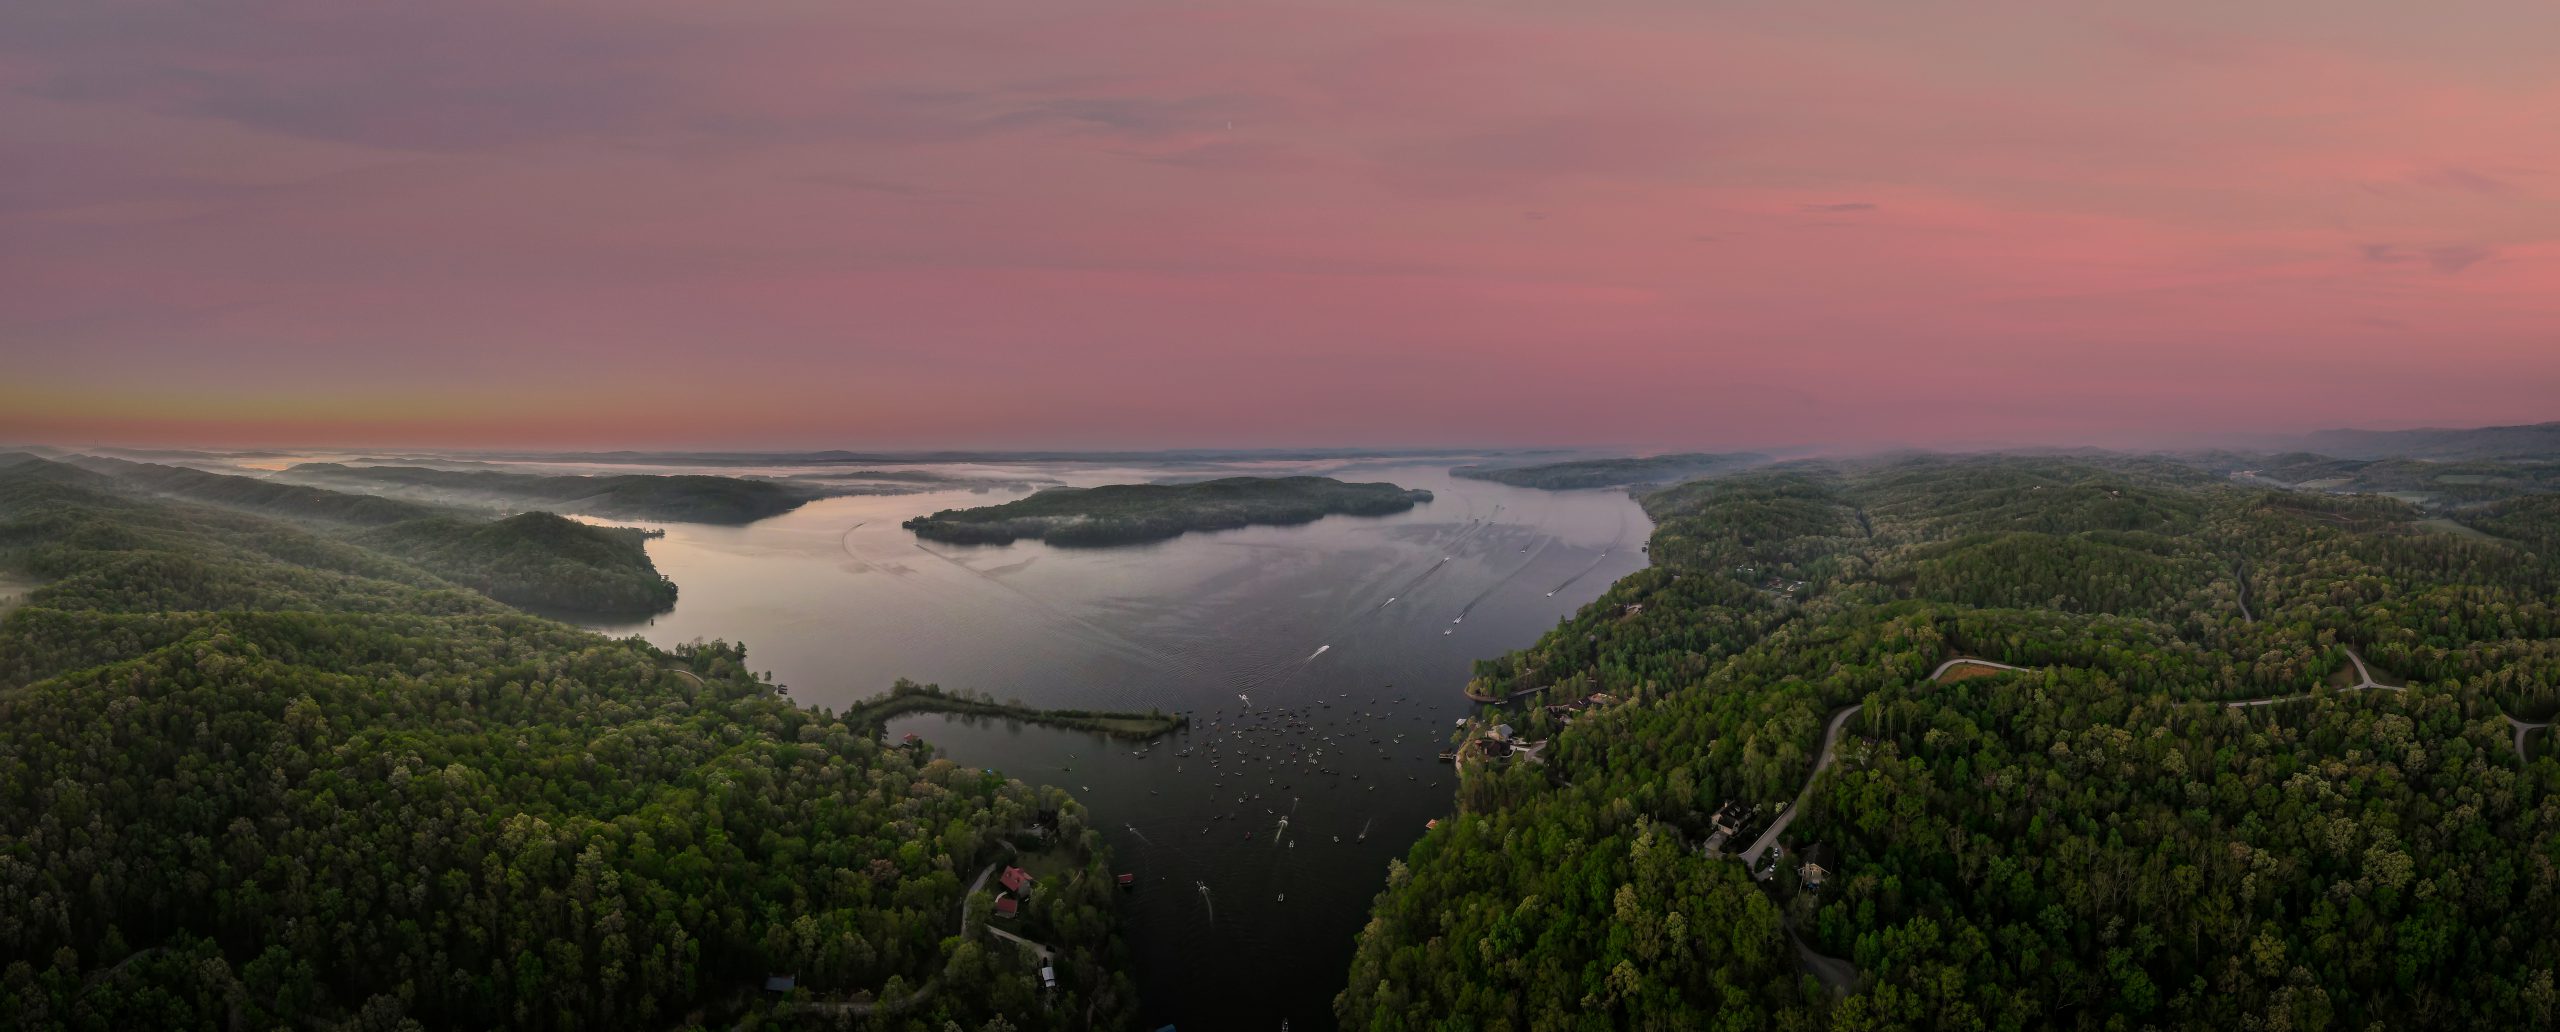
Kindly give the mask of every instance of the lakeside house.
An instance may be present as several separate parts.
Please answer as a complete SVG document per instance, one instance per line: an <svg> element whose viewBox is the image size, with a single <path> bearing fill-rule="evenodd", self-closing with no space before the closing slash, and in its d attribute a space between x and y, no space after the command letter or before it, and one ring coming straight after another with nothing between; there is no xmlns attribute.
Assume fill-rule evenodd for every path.
<svg viewBox="0 0 2560 1032"><path fill-rule="evenodd" d="M1009 895L1002 895L997 898L994 905L995 916L1001 918L1012 918L1017 916L1019 912L1019 902Z"/></svg>
<svg viewBox="0 0 2560 1032"><path fill-rule="evenodd" d="M1718 807L1710 818L1710 823L1717 831L1730 836L1740 829L1751 814L1753 808L1747 808L1738 801L1729 800Z"/></svg>
<svg viewBox="0 0 2560 1032"><path fill-rule="evenodd" d="M1617 701L1615 697L1606 693L1596 692L1581 698L1547 705L1542 708L1557 726L1568 726L1584 711L1613 704Z"/></svg>
<svg viewBox="0 0 2560 1032"><path fill-rule="evenodd" d="M999 879L1000 884L1009 892L1018 893L1025 893L1035 879L1021 868L1008 866L1002 873Z"/></svg>
<svg viewBox="0 0 2560 1032"><path fill-rule="evenodd" d="M1711 831L1701 848L1709 857L1721 854L1726 843L1744 835L1745 831L1752 826L1758 808L1729 800L1717 807L1708 819Z"/></svg>

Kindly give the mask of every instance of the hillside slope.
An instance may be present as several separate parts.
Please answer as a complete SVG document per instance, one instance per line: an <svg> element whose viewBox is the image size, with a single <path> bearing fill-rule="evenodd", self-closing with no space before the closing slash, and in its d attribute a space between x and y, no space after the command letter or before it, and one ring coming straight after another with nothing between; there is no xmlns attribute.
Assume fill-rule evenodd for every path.
<svg viewBox="0 0 2560 1032"><path fill-rule="evenodd" d="M135 494L100 474L55 463L0 463L0 569L44 583L0 623L0 1023L12 1028L643 1028L773 1021L762 980L777 970L798 975L804 1015L875 996L900 1024L1064 1028L1125 1024L1131 1000L1113 932L1110 871L1072 800L911 748L889 748L826 712L795 707L746 670L744 648L717 642L664 652L513 611L375 550L274 519ZM986 906L966 907L969 872L1050 842L1075 873L1036 894L1037 933L1057 952L1058 990L1043 991L1034 967L976 937ZM540 520L523 534L496 524L517 557L584 540Z"/></svg>
<svg viewBox="0 0 2560 1032"><path fill-rule="evenodd" d="M2560 557L2531 548L2560 515L2538 504L2505 511L2513 541L2440 533L2396 500L2234 488L2203 472L2148 461L1987 458L1797 465L1703 481L1648 496L1654 561L1529 649L1480 665L1478 693L1530 693L1504 715L1528 739L1552 738L1537 764L1469 765L1447 818L1390 874L1336 1007L1346 1027L2206 1028L2547 1027L2560 948L2544 931L2560 914L2560 771L2539 728L2560 705ZM1813 776L1830 726L1841 730L1827 771ZM1620 701L1576 710L1547 711L1598 692Z"/></svg>

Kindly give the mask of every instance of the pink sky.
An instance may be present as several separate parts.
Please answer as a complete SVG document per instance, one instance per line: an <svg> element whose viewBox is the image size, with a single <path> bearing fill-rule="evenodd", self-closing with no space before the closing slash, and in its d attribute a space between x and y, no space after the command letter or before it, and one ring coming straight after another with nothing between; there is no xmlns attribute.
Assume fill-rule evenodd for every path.
<svg viewBox="0 0 2560 1032"><path fill-rule="evenodd" d="M2560 5L2534 0L2440 8L2389 0L2159 4L1663 3L681 2L198 3L0 7L0 441L768 447L1564 444L1731 448L1796 444L2133 443L2199 433L2560 419Z"/></svg>

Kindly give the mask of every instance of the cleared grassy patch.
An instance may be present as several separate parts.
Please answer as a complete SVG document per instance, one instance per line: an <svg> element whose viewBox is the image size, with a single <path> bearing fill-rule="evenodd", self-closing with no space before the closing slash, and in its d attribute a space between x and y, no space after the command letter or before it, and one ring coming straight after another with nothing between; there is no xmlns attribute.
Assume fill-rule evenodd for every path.
<svg viewBox="0 0 2560 1032"><path fill-rule="evenodd" d="M2015 672L1972 661L1961 661L1948 668L1935 682L1945 684Z"/></svg>

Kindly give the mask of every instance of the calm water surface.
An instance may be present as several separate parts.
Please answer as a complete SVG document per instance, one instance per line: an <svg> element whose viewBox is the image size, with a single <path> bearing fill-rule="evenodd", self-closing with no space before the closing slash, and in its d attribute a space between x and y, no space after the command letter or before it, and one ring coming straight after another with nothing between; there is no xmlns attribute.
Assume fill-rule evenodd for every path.
<svg viewBox="0 0 2560 1032"><path fill-rule="evenodd" d="M1250 473L1314 472L1432 489L1436 500L1402 515L1198 534L1148 546L1065 550L1031 542L985 548L922 542L897 525L911 515L1020 497L1008 490L831 499L741 529L669 523L649 551L681 590L677 608L645 624L604 626L667 646L703 637L747 642L750 666L769 671L802 702L840 708L906 677L1045 706L1192 711L1192 729L1144 749L1077 732L928 715L894 721L888 733L918 732L955 761L1074 791L1138 885L1124 900L1147 1027L1322 1029L1389 859L1402 857L1428 819L1448 813L1453 774L1435 758L1470 707L1460 694L1474 660L1523 646L1643 562L1649 522L1620 492L1541 492L1453 478L1435 465L1254 467ZM1248 470L1047 468L1002 471L1090 484Z"/></svg>

